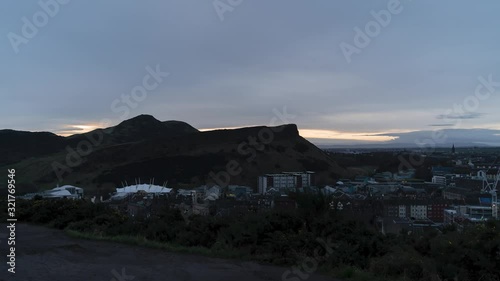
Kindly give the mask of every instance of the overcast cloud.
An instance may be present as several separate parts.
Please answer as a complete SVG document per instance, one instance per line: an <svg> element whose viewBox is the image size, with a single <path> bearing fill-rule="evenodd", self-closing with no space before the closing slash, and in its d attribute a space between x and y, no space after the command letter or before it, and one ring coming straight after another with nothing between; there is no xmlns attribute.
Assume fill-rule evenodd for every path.
<svg viewBox="0 0 500 281"><path fill-rule="evenodd" d="M353 44L355 26L362 28L374 18L369 12L387 9L388 1L283 0L279 1L245 0L231 12L225 12L221 21L211 1L187 0L134 1L130 0L82 1L73 0L61 6L59 12L26 44L21 44L16 55L8 36L9 32L22 35L23 17L30 19L41 9L37 1L6 0L0 3L0 97L0 128L59 132L68 126L95 124L104 118L119 120L121 114L110 109L113 101L142 83L146 67L159 65L169 76L129 113L131 117L144 113L150 114L161 120L183 120L200 129L268 124L273 117L273 109L287 107L288 112L296 115L293 122L303 129L359 133L379 133L430 129L461 120L460 128L483 128L500 129L500 88L486 100L482 100L476 110L462 115L449 111L473 94L478 84L478 77L492 75L494 81L500 81L500 37L498 32L500 1L401 1L402 12L391 16L391 23L348 63L339 47L342 42Z"/></svg>

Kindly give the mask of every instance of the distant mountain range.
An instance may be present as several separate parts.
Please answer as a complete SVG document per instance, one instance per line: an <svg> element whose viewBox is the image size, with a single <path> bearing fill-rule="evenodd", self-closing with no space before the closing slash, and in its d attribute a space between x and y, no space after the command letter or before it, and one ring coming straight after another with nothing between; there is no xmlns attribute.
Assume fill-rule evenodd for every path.
<svg viewBox="0 0 500 281"><path fill-rule="evenodd" d="M252 127L230 130L220 130L201 132L186 123L178 121L170 121L162 122L149 115L141 115L109 128L98 129L87 133L63 137L51 133L41 132L23 132L11 130L0 130L0 169L15 168L18 182L45 188L51 188L58 184L72 184L85 187L92 192L106 194L125 181L132 183L139 178L145 183L153 179L160 184L166 181L172 186L194 186L204 184L240 184L256 187L258 175L286 171L316 171L318 180L322 182L328 182L351 175L320 149L299 135L297 125L286 125L275 127ZM4 182L4 175L0 175L0 181Z"/></svg>
<svg viewBox="0 0 500 281"><path fill-rule="evenodd" d="M405 133L383 134L378 134L374 136L386 136L395 137L395 139L390 141L383 142L349 141L332 142L329 140L311 139L309 140L323 148L332 147L338 147L377 148L407 148L428 147L431 145L435 147L450 147L454 145L458 147L472 147L495 146L500 147L500 130L478 129L444 129L432 131L417 131Z"/></svg>

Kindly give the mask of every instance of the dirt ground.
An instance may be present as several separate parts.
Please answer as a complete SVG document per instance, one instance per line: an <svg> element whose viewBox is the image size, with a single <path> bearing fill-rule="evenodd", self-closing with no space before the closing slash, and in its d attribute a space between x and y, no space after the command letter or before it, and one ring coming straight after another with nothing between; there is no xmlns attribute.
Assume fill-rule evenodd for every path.
<svg viewBox="0 0 500 281"><path fill-rule="evenodd" d="M61 231L38 226L23 224L16 224L16 274L8 273L6 264L8 252L6 224L2 224L0 230L0 254L1 258L0 269L0 281L126 281L220 281L233 280L242 281L279 280L298 281L302 280L317 281L334 280L323 276L312 276L291 274L283 276L285 272L292 268L284 268L260 265L256 263L226 260L185 254L172 253L160 250L107 242L83 240L69 237Z"/></svg>

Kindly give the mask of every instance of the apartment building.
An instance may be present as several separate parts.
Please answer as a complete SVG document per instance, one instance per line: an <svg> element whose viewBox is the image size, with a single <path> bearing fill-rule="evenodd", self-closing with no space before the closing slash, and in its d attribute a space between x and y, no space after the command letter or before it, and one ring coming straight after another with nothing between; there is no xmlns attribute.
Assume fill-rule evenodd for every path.
<svg viewBox="0 0 500 281"><path fill-rule="evenodd" d="M305 187L309 187L313 184L314 180L314 172L309 171L305 172L286 172L274 174L268 174L258 177L259 194L265 194L269 189L273 188L279 190L288 190Z"/></svg>

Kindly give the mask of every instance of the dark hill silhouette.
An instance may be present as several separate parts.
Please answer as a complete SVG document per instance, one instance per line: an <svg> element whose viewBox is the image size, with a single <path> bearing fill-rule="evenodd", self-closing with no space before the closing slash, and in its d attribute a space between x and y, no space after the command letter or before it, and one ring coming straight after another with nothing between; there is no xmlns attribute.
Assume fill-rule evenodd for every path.
<svg viewBox="0 0 500 281"><path fill-rule="evenodd" d="M162 122L149 115L141 115L124 121L116 126L103 129L99 129L83 134L75 135L68 137L69 145L75 145L80 141L87 138L85 136L93 135L97 132L101 132L104 137L103 143L109 145L140 141L154 138L175 137L195 133L199 133L199 131L187 123L179 121L168 121Z"/></svg>
<svg viewBox="0 0 500 281"><path fill-rule="evenodd" d="M46 140L52 150L37 151L33 153L23 153L12 167L18 169L17 174L24 182L47 188L60 184L72 184L85 187L90 195L95 190L110 192L123 181L133 182L137 178L148 180L154 178L158 184L168 180L170 185L197 185L211 183L222 185L229 184L241 184L256 187L258 175L286 171L316 171L319 183L330 183L341 177L348 177L349 173L317 147L300 136L296 125L291 124L275 127L252 127L230 130L220 130L200 132L188 124L180 121L161 122L149 115L142 115L120 123L116 126L65 138L51 134L53 139ZM86 140L88 135L100 133L104 136L101 144L92 148L91 154L81 157L81 163L72 167L67 163L68 153L64 146L76 147L78 143ZM53 168L54 162L71 168L63 173L61 183ZM238 173L234 173L228 179L228 165L236 165ZM15 151L23 151L23 145L16 147ZM28 133L27 138L36 133Z"/></svg>
<svg viewBox="0 0 500 281"><path fill-rule="evenodd" d="M29 157L37 157L57 152L63 149L65 144L65 138L61 137L49 132L32 132L8 130L0 130L0 166L3 165L16 162Z"/></svg>
<svg viewBox="0 0 500 281"><path fill-rule="evenodd" d="M116 126L103 129L99 129L83 134L77 134L66 137L59 136L49 132L35 132L8 130L0 130L0 165L4 165L18 162L27 158L44 156L63 151L68 146L75 148L79 142L87 139L87 137L99 133L103 135L102 145L114 145L129 142L133 142L156 138L175 137L195 133L199 133L199 131L188 124L180 121L170 121L162 122L149 115L140 115L131 119L122 122Z"/></svg>

